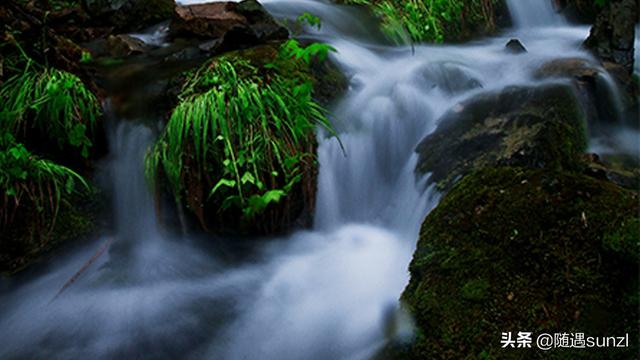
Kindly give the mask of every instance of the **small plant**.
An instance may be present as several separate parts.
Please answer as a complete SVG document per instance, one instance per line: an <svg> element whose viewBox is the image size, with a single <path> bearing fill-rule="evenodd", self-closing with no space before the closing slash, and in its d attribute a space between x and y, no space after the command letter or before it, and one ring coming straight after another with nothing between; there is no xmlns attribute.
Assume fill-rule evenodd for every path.
<svg viewBox="0 0 640 360"><path fill-rule="evenodd" d="M319 31L321 28L321 19L318 17L308 12L305 12L297 18L297 23L302 24L308 24L309 26L317 28Z"/></svg>
<svg viewBox="0 0 640 360"><path fill-rule="evenodd" d="M93 59L92 55L90 52L86 51L82 51L81 56L80 62L83 63L88 63L92 61Z"/></svg>
<svg viewBox="0 0 640 360"><path fill-rule="evenodd" d="M66 72L51 68L43 67L28 59L23 70L6 81L0 89L0 130L15 134L35 128L53 142L57 143L61 149L68 145L79 148L83 156L87 157L92 143L87 134L91 131L100 113L100 107L97 99L84 85L78 77Z"/></svg>
<svg viewBox="0 0 640 360"><path fill-rule="evenodd" d="M25 205L33 211L32 215L39 224L50 231L54 228L59 208L65 197L81 190L85 191L90 189L86 181L79 175L70 169L47 160L41 159L31 153L20 143L16 142L12 134L6 133L0 137L0 194L0 215L3 227L11 224L18 208L24 208Z"/></svg>
<svg viewBox="0 0 640 360"><path fill-rule="evenodd" d="M303 61L305 65L309 65L314 58L321 62L326 60L330 52L336 52L336 49L329 45L324 43L314 43L310 44L305 47L301 46L299 42L294 39L290 39L283 44L280 49L279 56L284 59L291 58ZM275 67L272 63L269 67Z"/></svg>

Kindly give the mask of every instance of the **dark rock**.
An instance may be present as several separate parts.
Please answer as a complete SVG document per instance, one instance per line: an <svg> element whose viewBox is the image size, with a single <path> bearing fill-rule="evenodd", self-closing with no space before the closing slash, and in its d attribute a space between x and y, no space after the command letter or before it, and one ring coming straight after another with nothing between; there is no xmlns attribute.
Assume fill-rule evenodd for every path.
<svg viewBox="0 0 640 360"><path fill-rule="evenodd" d="M636 118L638 104L631 78L623 66L606 62L603 67L587 60L578 58L562 58L550 61L544 64L534 72L534 77L538 79L557 78L570 79L577 90L586 113L589 119L589 124L596 126L600 124L623 124L638 127L637 121L632 121Z"/></svg>
<svg viewBox="0 0 640 360"><path fill-rule="evenodd" d="M588 24L592 24L601 8L597 1L591 0L560 0L556 2L558 4L562 14L568 19L573 22Z"/></svg>
<svg viewBox="0 0 640 360"><path fill-rule="evenodd" d="M505 46L505 48L508 53L517 54L526 53L527 51L526 49L521 42L517 39L511 39Z"/></svg>
<svg viewBox="0 0 640 360"><path fill-rule="evenodd" d="M612 62L623 66L630 75L633 71L635 31L635 23L638 18L638 5L637 0L618 0L616 1L610 1L599 14L584 45L589 49L604 62Z"/></svg>
<svg viewBox="0 0 640 360"><path fill-rule="evenodd" d="M483 167L499 165L524 166L540 168L571 169L579 166L579 156L586 147L586 134L584 114L571 87L563 85L550 85L536 88L511 87L497 93L483 94L457 105L438 120L439 125L435 132L423 139L416 149L419 159L416 170L418 174L431 173L429 181L437 184L440 190L446 191L457 181L469 172Z"/></svg>
<svg viewBox="0 0 640 360"><path fill-rule="evenodd" d="M632 190L636 190L640 189L640 164L638 164L638 159L631 156L622 154L606 155L602 158L596 154L584 154L583 161L586 165L585 174L600 179L610 181L622 187Z"/></svg>
<svg viewBox="0 0 640 360"><path fill-rule="evenodd" d="M236 3L232 2L215 2L211 3L186 6L176 6L173 19L170 27L172 34L186 34L209 38L221 38L228 32L235 27L244 27L248 26L248 20L243 16L235 11L237 7Z"/></svg>
<svg viewBox="0 0 640 360"><path fill-rule="evenodd" d="M245 0L239 3L231 2L219 2L186 6L176 6L170 29L173 37L186 36L213 39L223 39L222 47L226 50L236 49L258 44L273 40L280 40L288 38L288 31L277 23L257 1L251 0Z"/></svg>
<svg viewBox="0 0 640 360"><path fill-rule="evenodd" d="M84 0L85 6L94 23L115 27L114 28L119 31L124 31L139 30L163 21L170 19L175 5L174 0Z"/></svg>
<svg viewBox="0 0 640 360"><path fill-rule="evenodd" d="M416 339L412 346L396 359L447 359L486 358L531 359L537 353L501 348L501 332L517 331L533 331L534 347L536 335L541 331L583 332L593 334L629 334L629 339L638 339L638 234L640 230L640 211L638 194L621 188L607 181L600 181L583 175L546 170L503 167L486 169L468 176L451 190L425 220L410 268L411 279L401 298L412 313L417 327ZM603 354L576 349L563 349L558 358L602 359ZM638 351L638 341L630 341L628 348L616 349L615 359L635 358Z"/></svg>
<svg viewBox="0 0 640 360"><path fill-rule="evenodd" d="M141 40L126 34L122 34L118 35L112 35L107 38L107 45L111 56L120 57L128 56L136 54L141 54L149 50L149 46L148 46Z"/></svg>

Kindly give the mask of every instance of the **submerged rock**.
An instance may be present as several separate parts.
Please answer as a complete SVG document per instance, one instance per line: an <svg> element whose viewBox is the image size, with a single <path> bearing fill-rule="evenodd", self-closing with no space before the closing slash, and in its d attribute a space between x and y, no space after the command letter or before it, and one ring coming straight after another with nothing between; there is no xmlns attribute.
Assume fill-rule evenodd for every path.
<svg viewBox="0 0 640 360"><path fill-rule="evenodd" d="M501 333L514 331L533 331L534 337L542 332L578 332L600 336L623 336L628 332L630 340L638 338L638 236L640 232L639 201L637 193L624 190L613 184L581 175L555 171L504 167L484 169L468 176L453 188L423 223L418 245L410 267L411 279L401 298L411 310L418 329L414 344L397 358L421 359L430 358L462 359L467 358L496 358L529 359L535 352L501 348ZM554 349L559 358L577 358L600 359L604 355L596 351L586 352L582 349ZM631 340L628 348L614 349L616 358L633 358L638 351L638 341Z"/></svg>
<svg viewBox="0 0 640 360"><path fill-rule="evenodd" d="M119 35L112 35L107 38L107 46L111 55L117 57L123 57L132 55L137 54L141 54L149 50L149 46L148 46L141 40L125 34L121 34Z"/></svg>
<svg viewBox="0 0 640 360"><path fill-rule="evenodd" d="M523 44L517 39L511 39L505 46L506 51L513 54L517 54L526 53L527 51Z"/></svg>
<svg viewBox="0 0 640 360"><path fill-rule="evenodd" d="M585 116L571 87L563 85L551 85L535 88L516 87L508 88L498 93L482 94L455 106L438 120L439 125L435 132L423 139L416 149L419 155L416 172L421 174L432 173L428 181L437 183L439 190L449 190L452 185L469 172L483 167L499 165L528 166L542 168L574 168L578 166L579 156L586 147Z"/></svg>

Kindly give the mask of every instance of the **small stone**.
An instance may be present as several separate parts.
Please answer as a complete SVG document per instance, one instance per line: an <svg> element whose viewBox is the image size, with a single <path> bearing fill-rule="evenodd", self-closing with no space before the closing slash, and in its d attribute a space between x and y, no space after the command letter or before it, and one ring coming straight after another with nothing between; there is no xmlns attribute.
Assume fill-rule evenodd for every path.
<svg viewBox="0 0 640 360"><path fill-rule="evenodd" d="M526 49L521 42L517 39L511 39L505 46L506 51L510 53L515 54L527 53Z"/></svg>
<svg viewBox="0 0 640 360"><path fill-rule="evenodd" d="M109 53L113 56L120 57L129 56L135 54L140 54L145 52L150 48L141 40L133 37L129 35L123 34L118 35L110 35L107 39L107 44Z"/></svg>

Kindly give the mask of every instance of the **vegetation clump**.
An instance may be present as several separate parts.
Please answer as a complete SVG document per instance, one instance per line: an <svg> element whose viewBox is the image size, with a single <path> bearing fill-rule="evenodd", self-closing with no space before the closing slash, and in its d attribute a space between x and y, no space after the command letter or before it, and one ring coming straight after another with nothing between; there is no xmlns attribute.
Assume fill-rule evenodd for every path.
<svg viewBox="0 0 640 360"><path fill-rule="evenodd" d="M87 214L83 215L74 207L78 199L90 193L92 189L88 182L76 171L60 162L78 165L69 159L75 156L86 159L92 146L92 131L101 115L100 105L96 97L86 88L78 77L70 73L36 63L23 52L19 56L10 58L7 69L10 74L0 85L0 241L2 248L0 255L0 271L15 271L25 266L54 243L90 230L90 223Z"/></svg>
<svg viewBox="0 0 640 360"><path fill-rule="evenodd" d="M40 138L45 137L49 142L55 143L61 150L70 146L80 150L83 157L88 157L92 143L89 137L101 113L99 103L95 96L86 88L78 77L72 74L52 68L39 65L28 58L26 63L19 73L6 81L0 90L0 127L3 131L26 137L28 132L37 131Z"/></svg>
<svg viewBox="0 0 640 360"><path fill-rule="evenodd" d="M389 0L344 0L343 3L362 5L366 6L380 19L383 32L390 38L399 43L406 42L406 40L435 42L458 41L479 33L488 33L495 30L499 15L505 8L504 2L500 0L474 0L470 1L450 0L411 0L407 1Z"/></svg>
<svg viewBox="0 0 640 360"><path fill-rule="evenodd" d="M313 100L313 87L309 72L309 65L313 58L324 58L331 49L325 45L311 45L303 48L296 40L289 40L275 53L258 48L259 56L233 54L215 58L187 75L179 96L180 103L174 110L159 140L147 158L147 171L149 179L163 178L178 204L184 204L198 219L203 229L215 228L245 232L271 232L285 229L303 209L312 209L315 180L315 130L318 125L330 130L330 126L322 107Z"/></svg>

